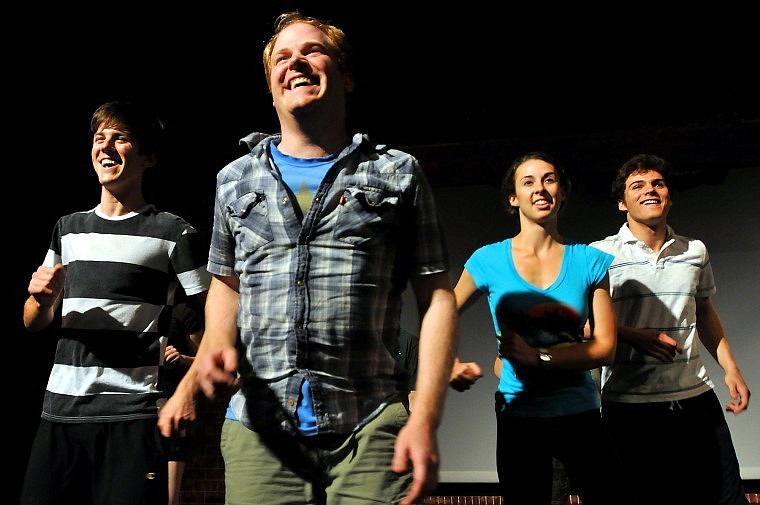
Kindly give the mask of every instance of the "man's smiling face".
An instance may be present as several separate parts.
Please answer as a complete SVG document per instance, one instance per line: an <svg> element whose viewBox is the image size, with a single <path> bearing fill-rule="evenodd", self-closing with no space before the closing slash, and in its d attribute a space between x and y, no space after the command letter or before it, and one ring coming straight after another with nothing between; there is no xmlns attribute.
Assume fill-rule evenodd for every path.
<svg viewBox="0 0 760 505"><path fill-rule="evenodd" d="M327 102L332 103L336 100L344 101L347 88L346 76L341 72L336 58L326 35L314 26L306 23L295 23L284 28L277 38L272 53L272 69L270 77L270 87L275 107L278 111L286 111L294 113L299 109L308 107L327 98Z"/></svg>
<svg viewBox="0 0 760 505"><path fill-rule="evenodd" d="M661 173L655 170L640 170L630 174L626 181L623 199L618 202L619 210L628 212L629 218L637 222L651 226L666 218L672 203L667 185Z"/></svg>

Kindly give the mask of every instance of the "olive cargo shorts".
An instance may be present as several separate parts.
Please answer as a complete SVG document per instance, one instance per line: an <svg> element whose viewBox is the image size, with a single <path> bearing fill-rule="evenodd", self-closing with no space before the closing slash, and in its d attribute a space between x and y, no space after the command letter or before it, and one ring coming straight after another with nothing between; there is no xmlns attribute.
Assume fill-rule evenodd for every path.
<svg viewBox="0 0 760 505"><path fill-rule="evenodd" d="M226 505L353 505L398 503L407 493L412 479L411 472L396 474L390 470L397 434L409 418L403 403L397 402L389 405L375 418L355 432L347 435L330 435L307 437L279 434L273 435L254 432L235 420L225 419L221 434L221 450L225 465Z"/></svg>

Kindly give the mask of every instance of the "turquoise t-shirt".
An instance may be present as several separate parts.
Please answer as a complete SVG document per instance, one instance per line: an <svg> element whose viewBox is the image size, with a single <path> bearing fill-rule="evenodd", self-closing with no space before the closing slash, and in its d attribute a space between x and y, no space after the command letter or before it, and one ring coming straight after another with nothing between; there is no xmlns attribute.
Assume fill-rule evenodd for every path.
<svg viewBox="0 0 760 505"><path fill-rule="evenodd" d="M566 243L560 272L556 280L545 290L526 282L518 273L513 262L511 246L512 238L478 248L465 263L465 269L470 273L479 291L486 292L497 338L504 331L516 331L533 347L547 347L570 345L583 345L583 329L589 313L589 305L594 288L604 279L613 256L586 245L578 243ZM514 415L543 417L574 414L600 407L598 391L589 371L570 371L513 365L507 358L501 357L503 364L497 392L502 396L501 409Z"/></svg>

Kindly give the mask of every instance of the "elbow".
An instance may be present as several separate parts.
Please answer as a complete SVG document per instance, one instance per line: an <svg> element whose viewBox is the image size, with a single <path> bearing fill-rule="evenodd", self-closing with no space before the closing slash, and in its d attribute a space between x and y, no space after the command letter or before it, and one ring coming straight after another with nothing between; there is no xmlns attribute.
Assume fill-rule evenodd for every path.
<svg viewBox="0 0 760 505"><path fill-rule="evenodd" d="M606 366L611 365L615 362L616 345L612 345L601 357L600 361L599 366Z"/></svg>
<svg viewBox="0 0 760 505"><path fill-rule="evenodd" d="M593 361L597 367L605 366L613 364L615 359L616 345L614 344L610 345L606 343L603 346L601 343L597 343L592 351L590 350Z"/></svg>
<svg viewBox="0 0 760 505"><path fill-rule="evenodd" d="M603 356L599 362L599 366L605 366L612 365L614 362L614 352Z"/></svg>

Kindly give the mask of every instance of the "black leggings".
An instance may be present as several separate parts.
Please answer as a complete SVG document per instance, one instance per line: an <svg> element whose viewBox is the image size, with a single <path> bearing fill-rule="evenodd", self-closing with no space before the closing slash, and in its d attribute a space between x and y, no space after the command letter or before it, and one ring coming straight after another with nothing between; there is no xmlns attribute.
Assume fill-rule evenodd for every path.
<svg viewBox="0 0 760 505"><path fill-rule="evenodd" d="M626 497L620 462L601 426L600 413L597 409L573 415L550 417L519 417L497 412L497 470L504 502L510 504L551 504L553 470L552 456L562 461L569 479L571 491L579 495L584 505L601 505L635 503Z"/></svg>

